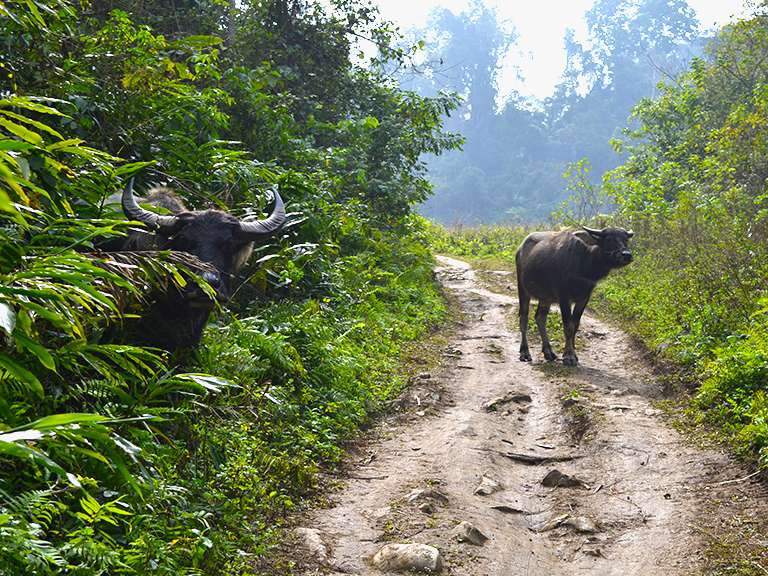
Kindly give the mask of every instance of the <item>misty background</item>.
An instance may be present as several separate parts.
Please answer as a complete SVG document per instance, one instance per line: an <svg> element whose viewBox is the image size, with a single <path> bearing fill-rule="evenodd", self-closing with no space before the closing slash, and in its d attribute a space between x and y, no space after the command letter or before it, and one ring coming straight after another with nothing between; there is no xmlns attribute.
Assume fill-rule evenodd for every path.
<svg viewBox="0 0 768 576"><path fill-rule="evenodd" d="M744 9L742 1L712 2L697 0L592 0L524 2L525 7L480 0L449 0L415 3L380 1L381 13L404 29L407 44L421 46L409 67L394 72L403 87L431 97L441 91L455 91L463 97L463 106L446 121L447 128L465 135L464 149L426 159L436 192L419 210L425 215L446 224L519 223L542 221L566 199L575 187L598 185L604 173L622 163L620 142L624 131L634 127L629 113L642 99L657 96L661 80L672 84L676 75L690 66L692 59L702 57L714 31Z"/></svg>

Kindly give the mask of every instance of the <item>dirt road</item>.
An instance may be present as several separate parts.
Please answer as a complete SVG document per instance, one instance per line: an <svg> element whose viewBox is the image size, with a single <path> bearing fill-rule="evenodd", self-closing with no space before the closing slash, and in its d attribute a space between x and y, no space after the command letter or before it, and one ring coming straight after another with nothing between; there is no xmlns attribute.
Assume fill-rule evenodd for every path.
<svg viewBox="0 0 768 576"><path fill-rule="evenodd" d="M747 474L721 453L693 448L665 423L651 401L660 396L660 387L627 336L587 315L582 322L578 368L545 363L533 345L534 364L518 362L515 299L483 289L467 263L440 257L439 279L456 296L465 316L439 371L424 376L409 393L415 411L407 422L380 426L378 440L368 445L341 491L334 495L335 506L313 512L306 524L318 530L330 550L328 562L305 573L382 574L369 563L373 554L388 542L419 542L437 547L445 562L444 574L477 576L600 575L671 575L695 573L700 560L701 541L715 519L708 517L711 500L727 498L733 484L724 482ZM454 529L460 521L468 521L489 538L482 546L458 542Z"/></svg>

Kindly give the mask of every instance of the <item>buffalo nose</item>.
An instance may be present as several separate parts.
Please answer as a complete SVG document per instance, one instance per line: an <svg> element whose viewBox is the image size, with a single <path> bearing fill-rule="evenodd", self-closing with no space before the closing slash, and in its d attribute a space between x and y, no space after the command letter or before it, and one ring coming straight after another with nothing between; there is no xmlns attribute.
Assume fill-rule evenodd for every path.
<svg viewBox="0 0 768 576"><path fill-rule="evenodd" d="M628 263L631 262L633 258L632 253L630 250L626 250L621 252L621 254L624 261Z"/></svg>

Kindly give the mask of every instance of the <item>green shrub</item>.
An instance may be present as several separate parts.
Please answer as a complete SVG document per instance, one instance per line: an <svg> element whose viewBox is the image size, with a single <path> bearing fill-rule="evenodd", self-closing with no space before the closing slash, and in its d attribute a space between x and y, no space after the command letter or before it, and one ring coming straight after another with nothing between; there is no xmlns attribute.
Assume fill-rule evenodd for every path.
<svg viewBox="0 0 768 576"><path fill-rule="evenodd" d="M318 470L338 462L343 442L406 382L397 358L403 342L418 338L441 320L445 309L432 277L423 221L410 214L411 206L431 192L420 156L457 146L459 138L442 130L442 117L456 107L456 96L425 98L398 89L378 67L364 69L350 59L350 30L377 38L382 54L402 59L404 52L389 48L395 37L368 6L354 1L330 10L318 2L301 2L288 14L279 2L244 3L233 8L211 2L182 13L160 4L128 2L122 11L102 2L78 4L65 0L32 0L0 8L0 206L0 575L249 574L288 510L314 487ZM170 183L192 208L217 207L245 216L258 216L271 188L278 188L293 214L278 237L260 246L236 284L236 295L209 327L199 353L174 356L104 338L143 311L154 290L185 283L183 257L166 254L110 254L97 251L103 240L126 234L130 225L103 205L133 175L140 190L152 183Z"/></svg>
<svg viewBox="0 0 768 576"><path fill-rule="evenodd" d="M706 362L704 369L705 379L696 396L696 405L705 410L703 417L722 426L739 440L740 445L746 450L758 453L762 466L768 466L768 398L766 394L768 381L768 307L763 299L763 308L754 314L746 334L731 337L714 351L714 357Z"/></svg>

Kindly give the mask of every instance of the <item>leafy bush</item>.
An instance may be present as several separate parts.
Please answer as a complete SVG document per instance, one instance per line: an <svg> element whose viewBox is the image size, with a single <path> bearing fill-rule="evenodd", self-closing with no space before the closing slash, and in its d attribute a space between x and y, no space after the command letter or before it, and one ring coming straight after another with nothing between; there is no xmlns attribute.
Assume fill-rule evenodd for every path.
<svg viewBox="0 0 768 576"><path fill-rule="evenodd" d="M768 307L764 299L761 308L754 314L746 334L732 336L720 347L715 349L713 358L707 361L704 367L705 379L697 395L697 406L705 410L703 418L722 426L739 441L740 446L747 452L756 451L762 466L768 466L768 398L765 385L768 380Z"/></svg>
<svg viewBox="0 0 768 576"><path fill-rule="evenodd" d="M298 3L290 12L280 0L227 7L213 2L188 10L185 21L156 4L122 3L123 12L97 1L88 6L57 0L33 0L0 9L0 35L7 49L0 56L0 575L251 574L285 513L314 486L317 471L338 461L341 443L404 383L397 359L402 343L419 337L441 320L445 309L432 277L424 221L410 214L411 206L430 192L420 155L457 146L460 138L442 131L442 119L457 103L455 95L427 99L400 90L374 66L366 70L350 60L350 29L369 32L379 41L382 57L402 58L390 31L364 3L344 2L327 11L319 2ZM219 207L243 216L258 215L266 202L266 189L277 187L294 213L279 238L256 248L253 261L234 282L236 295L210 326L198 354L177 357L115 341L114 334L147 306L153 291L188 282L184 254L99 252L105 240L126 234L130 225L104 204L134 174L141 187L156 182L174 185L190 207Z"/></svg>
<svg viewBox="0 0 768 576"><path fill-rule="evenodd" d="M709 48L709 59L698 60L672 84L662 86L660 99L642 101L633 112L640 126L621 147L629 153L627 162L608 175L605 187L619 206L617 218L630 223L635 231L635 261L623 274L610 277L600 293L609 310L631 320L633 328L651 347L685 365L704 382L697 396L696 408L705 410L701 419L718 423L745 453L757 454L763 467L766 463L765 376L767 368L764 301L768 275L768 230L765 225L766 178L765 165L766 151L765 124L768 111L765 68L760 64L768 53L768 30L765 18L760 16L726 27Z"/></svg>

